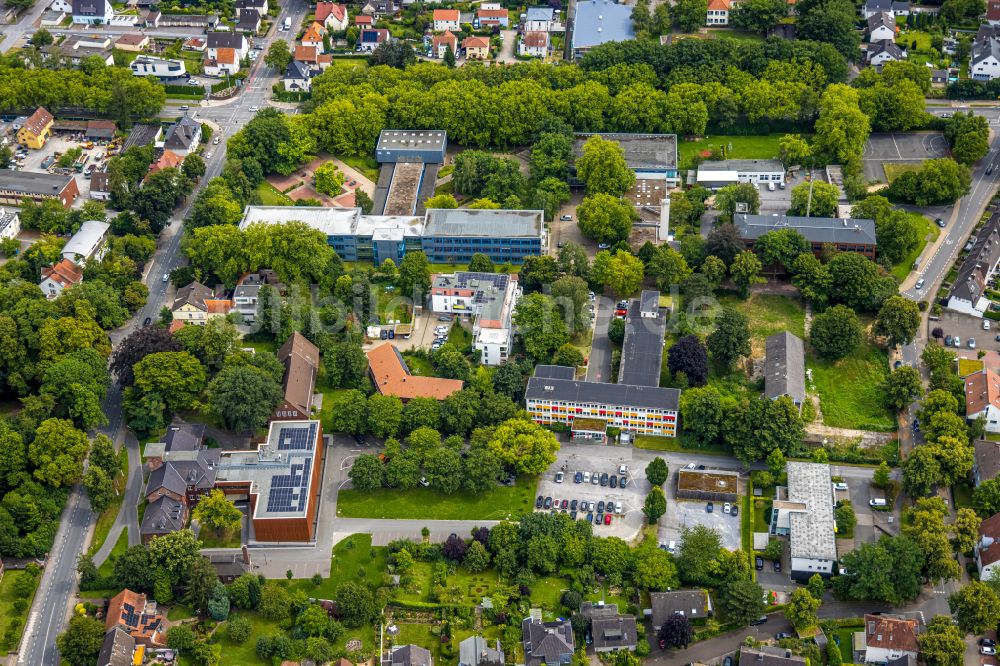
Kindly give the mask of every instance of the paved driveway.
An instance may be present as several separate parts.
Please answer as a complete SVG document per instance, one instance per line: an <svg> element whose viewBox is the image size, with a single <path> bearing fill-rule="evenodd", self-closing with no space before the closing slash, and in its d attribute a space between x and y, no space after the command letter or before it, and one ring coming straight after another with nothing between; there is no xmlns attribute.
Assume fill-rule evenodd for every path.
<svg viewBox="0 0 1000 666"><path fill-rule="evenodd" d="M940 321L931 322L931 330L940 327L945 335L957 336L961 338L962 348L952 348L960 357L977 358L977 352L982 349L1000 351L1000 342L996 342L996 337L1000 332L1000 323L991 322L991 330L983 330L984 319L961 313L943 310ZM969 349L968 344L970 339L976 339L976 349Z"/></svg>

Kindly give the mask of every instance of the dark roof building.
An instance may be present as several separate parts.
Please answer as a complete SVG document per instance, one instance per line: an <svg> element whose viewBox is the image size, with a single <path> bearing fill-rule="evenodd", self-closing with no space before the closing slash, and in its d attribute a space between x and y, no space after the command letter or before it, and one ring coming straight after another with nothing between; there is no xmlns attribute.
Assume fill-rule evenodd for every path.
<svg viewBox="0 0 1000 666"><path fill-rule="evenodd" d="M187 451L168 453L164 455L164 464L150 472L144 495L151 502L159 497L165 496L192 504L202 495L210 491L215 483L220 456L219 449L204 449L196 451Z"/></svg>
<svg viewBox="0 0 1000 666"><path fill-rule="evenodd" d="M279 349L277 353L278 360L285 366L283 381L284 396L273 414L271 419L305 419L310 417L315 382L319 367L320 357L319 349L297 330Z"/></svg>
<svg viewBox="0 0 1000 666"><path fill-rule="evenodd" d="M604 652L612 652L620 650L634 650L637 643L637 629L635 616L630 615L617 615L608 617L594 617L591 622L591 634L595 651L599 653Z"/></svg>
<svg viewBox="0 0 1000 666"><path fill-rule="evenodd" d="M505 661L504 654L499 640L496 640L492 648L486 639L478 635L467 638L459 643L459 666L503 666Z"/></svg>
<svg viewBox="0 0 1000 666"><path fill-rule="evenodd" d="M803 666L807 663L804 657L793 655L787 649L765 646L754 648L742 644L740 651L739 663L743 666Z"/></svg>
<svg viewBox="0 0 1000 666"><path fill-rule="evenodd" d="M804 353L804 344L802 339L784 330L766 338L765 356L765 386L764 395L773 400L783 395L788 395L799 409L806 399Z"/></svg>
<svg viewBox="0 0 1000 666"><path fill-rule="evenodd" d="M522 637L525 661L524 666L557 666L571 663L574 650L574 636L571 624L568 620L551 622L543 622L529 617L522 620Z"/></svg>
<svg viewBox="0 0 1000 666"><path fill-rule="evenodd" d="M411 644L394 647L389 656L384 662L388 666L432 666L432 658L430 653L426 648Z"/></svg>
<svg viewBox="0 0 1000 666"><path fill-rule="evenodd" d="M132 666L135 647L135 639L121 627L117 626L107 631L98 658L97 666Z"/></svg>
<svg viewBox="0 0 1000 666"><path fill-rule="evenodd" d="M74 176L66 175L18 171L7 169L0 169L0 204L15 206L21 206L23 198L28 198L38 203L47 199L56 199L67 209L80 193Z"/></svg>
<svg viewBox="0 0 1000 666"><path fill-rule="evenodd" d="M1000 442L989 440L978 440L974 442L974 460L973 473L975 485L978 486L985 481L996 478L1000 475Z"/></svg>
<svg viewBox="0 0 1000 666"><path fill-rule="evenodd" d="M948 300L947 308L982 317L990 302L984 295L987 284L995 272L1000 261L1000 213L994 213L977 235L976 242L962 264Z"/></svg>
<svg viewBox="0 0 1000 666"><path fill-rule="evenodd" d="M746 246L751 249L756 239L768 232L790 228L795 230L809 241L812 250L818 257L825 245L833 245L838 251L859 253L874 260L877 243L874 221L869 219L849 219L806 217L782 215L762 215L736 214L734 222Z"/></svg>
<svg viewBox="0 0 1000 666"><path fill-rule="evenodd" d="M172 151L176 153L186 155L188 151L192 150L197 147L201 137L201 124L188 116L184 116L168 130L164 145L164 149Z"/></svg>
<svg viewBox="0 0 1000 666"><path fill-rule="evenodd" d="M675 614L681 614L689 619L708 618L712 613L712 604L709 596L704 590L695 589L691 590L681 590L666 592L650 592L650 599L652 628L657 632L665 621Z"/></svg>
<svg viewBox="0 0 1000 666"><path fill-rule="evenodd" d="M122 151L126 150L131 147L136 146L140 147L155 143L162 135L163 130L161 126L157 124L136 124L131 129L123 144Z"/></svg>
<svg viewBox="0 0 1000 666"><path fill-rule="evenodd" d="M148 544L155 536L162 536L182 529L186 526L188 515L187 505L182 501L178 501L167 495L163 495L148 504L143 514L143 518L140 527L140 535L144 544Z"/></svg>
<svg viewBox="0 0 1000 666"><path fill-rule="evenodd" d="M660 314L658 309L659 291L643 291L641 300L632 300L628 307L622 351L618 384L628 386L658 387L661 372L663 345L666 326L666 317Z"/></svg>

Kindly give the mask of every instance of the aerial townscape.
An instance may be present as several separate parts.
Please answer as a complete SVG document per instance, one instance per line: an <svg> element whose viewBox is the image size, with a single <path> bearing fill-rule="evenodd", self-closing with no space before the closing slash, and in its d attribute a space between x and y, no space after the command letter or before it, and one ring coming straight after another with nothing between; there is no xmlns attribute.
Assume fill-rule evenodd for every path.
<svg viewBox="0 0 1000 666"><path fill-rule="evenodd" d="M0 0L0 662L9 666L1000 666L1000 126L1000 0L447 0Z"/></svg>

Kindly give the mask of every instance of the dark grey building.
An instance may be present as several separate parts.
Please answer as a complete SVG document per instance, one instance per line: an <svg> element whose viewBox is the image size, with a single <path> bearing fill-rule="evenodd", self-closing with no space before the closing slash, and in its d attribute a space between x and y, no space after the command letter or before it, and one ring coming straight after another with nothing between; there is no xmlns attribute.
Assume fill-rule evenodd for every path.
<svg viewBox="0 0 1000 666"><path fill-rule="evenodd" d="M432 666L433 662L430 652L426 648L411 644L395 647L394 646L388 658L382 661L385 666Z"/></svg>
<svg viewBox="0 0 1000 666"><path fill-rule="evenodd" d="M786 394L800 410L806 398L804 355L804 344L802 339L785 331L770 336L766 339L765 354L765 386L764 395L773 400Z"/></svg>
<svg viewBox="0 0 1000 666"><path fill-rule="evenodd" d="M591 635L595 652L599 653L626 650L630 651L635 649L637 642L637 629L635 616L629 615L615 615L608 617L595 617L591 623Z"/></svg>
<svg viewBox="0 0 1000 666"><path fill-rule="evenodd" d="M574 650L574 634L569 621L544 622L530 618L524 618L522 625L522 637L525 661L524 666L557 666L571 663Z"/></svg>
<svg viewBox="0 0 1000 666"><path fill-rule="evenodd" d="M782 648L763 646L754 649L743 644L740 649L739 662L741 666L803 666L807 663L804 657L793 655L789 650Z"/></svg>
<svg viewBox="0 0 1000 666"><path fill-rule="evenodd" d="M848 219L808 217L781 215L761 215L737 214L733 220L745 245L752 250L755 240L767 232L792 228L810 242L812 252L818 257L826 246L831 245L838 251L859 253L873 260L875 259L877 240L874 221L869 219Z"/></svg>
<svg viewBox="0 0 1000 666"><path fill-rule="evenodd" d="M140 528L140 535L143 542L147 544L155 537L164 535L181 530L186 526L188 515L187 508L183 501L179 501L167 496L162 496L147 505Z"/></svg>
<svg viewBox="0 0 1000 666"><path fill-rule="evenodd" d="M123 628L118 625L106 632L98 658L97 666L131 666L133 662L133 654L135 650L135 639Z"/></svg>
<svg viewBox="0 0 1000 666"><path fill-rule="evenodd" d="M376 160L381 163L394 162L418 162L439 164L444 162L447 145L447 133L443 130L387 130L381 131L376 148Z"/></svg>
<svg viewBox="0 0 1000 666"><path fill-rule="evenodd" d="M642 291L641 299L630 301L627 313L625 331L621 354L620 370L618 380L618 385L654 387L658 387L661 373L663 345L666 326L666 317L660 314L658 309L659 291Z"/></svg>
<svg viewBox="0 0 1000 666"><path fill-rule="evenodd" d="M499 640L495 641L492 647L485 638L479 636L472 636L460 642L459 647L459 666L503 666L505 659Z"/></svg>
<svg viewBox="0 0 1000 666"><path fill-rule="evenodd" d="M709 595L703 590L696 589L665 592L650 592L651 620L653 630L658 631L666 620L675 614L680 614L690 619L708 618L712 613L712 605Z"/></svg>
<svg viewBox="0 0 1000 666"><path fill-rule="evenodd" d="M975 316L982 317L990 304L990 300L985 297L985 290L1000 264L1000 213L994 213L977 235L975 244L960 267L958 275L954 281L947 308Z"/></svg>

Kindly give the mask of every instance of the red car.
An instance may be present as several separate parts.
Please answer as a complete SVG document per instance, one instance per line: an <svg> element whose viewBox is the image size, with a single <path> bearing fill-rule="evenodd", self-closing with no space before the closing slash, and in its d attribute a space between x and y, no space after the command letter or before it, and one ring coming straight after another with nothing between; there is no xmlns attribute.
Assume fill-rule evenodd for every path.
<svg viewBox="0 0 1000 666"><path fill-rule="evenodd" d="M605 517L605 525L610 525L612 521L612 515L610 514L606 514Z"/></svg>

